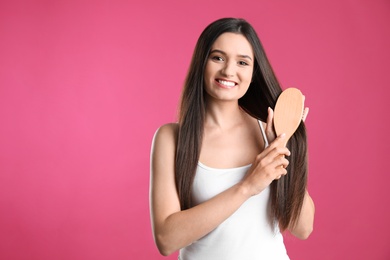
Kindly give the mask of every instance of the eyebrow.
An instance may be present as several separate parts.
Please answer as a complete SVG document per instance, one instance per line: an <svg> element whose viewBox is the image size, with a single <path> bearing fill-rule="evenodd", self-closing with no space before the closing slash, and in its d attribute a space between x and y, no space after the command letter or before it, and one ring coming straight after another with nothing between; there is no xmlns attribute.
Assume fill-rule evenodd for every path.
<svg viewBox="0 0 390 260"><path fill-rule="evenodd" d="M215 53L215 52L220 53L224 55L227 55L224 51L216 49L215 49L211 51L210 54ZM248 55L237 55L237 56L242 58L246 58L252 61L252 58Z"/></svg>

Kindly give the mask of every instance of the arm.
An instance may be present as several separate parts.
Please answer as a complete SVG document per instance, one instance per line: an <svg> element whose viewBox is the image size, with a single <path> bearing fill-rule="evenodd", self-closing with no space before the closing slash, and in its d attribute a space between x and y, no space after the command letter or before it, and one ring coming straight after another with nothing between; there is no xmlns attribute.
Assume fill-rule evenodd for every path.
<svg viewBox="0 0 390 260"><path fill-rule="evenodd" d="M238 185L233 187L210 200L197 206L187 210L181 211L178 195L176 190L174 172L175 146L175 138L177 129L177 125L167 125L160 128L155 135L152 148L151 159L151 186L150 194L152 227L156 244L161 254L168 255L202 237L211 231L237 210L239 207L248 197Z"/></svg>
<svg viewBox="0 0 390 260"><path fill-rule="evenodd" d="M290 228L289 229L289 230L292 234L298 238L303 239L307 239L313 230L314 218L315 208L314 203L307 190L306 191L302 207L301 212L297 221L296 225Z"/></svg>
<svg viewBox="0 0 390 260"><path fill-rule="evenodd" d="M172 124L161 127L157 132L153 141L151 156L151 169L150 202L152 226L155 242L161 254L168 255L181 248L186 246L202 237L210 232L214 229L231 215L251 196L259 193L264 189L276 178L282 174L286 173L284 168L279 165L287 166L288 162L281 154L288 155L289 151L285 148L278 148L277 144L273 146L269 146L264 152L259 155L245 177L244 180L205 202L189 209L181 211L178 195L176 190L174 174L174 167L175 149L177 125Z"/></svg>

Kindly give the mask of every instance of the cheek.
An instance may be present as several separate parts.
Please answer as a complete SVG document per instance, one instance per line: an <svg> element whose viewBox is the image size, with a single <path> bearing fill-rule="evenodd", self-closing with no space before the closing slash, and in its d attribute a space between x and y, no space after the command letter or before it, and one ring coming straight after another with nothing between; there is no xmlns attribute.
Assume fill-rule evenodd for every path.
<svg viewBox="0 0 390 260"><path fill-rule="evenodd" d="M250 71L248 72L243 75L242 82L245 87L245 92L247 91L252 81L253 74L252 71Z"/></svg>
<svg viewBox="0 0 390 260"><path fill-rule="evenodd" d="M211 83L210 81L212 80L212 68L210 66L206 65L204 73L204 83L206 87L210 85L208 84L212 84Z"/></svg>
<svg viewBox="0 0 390 260"><path fill-rule="evenodd" d="M206 64L204 71L204 75L206 76L210 76L213 72L215 69L212 63L208 61Z"/></svg>
<svg viewBox="0 0 390 260"><path fill-rule="evenodd" d="M243 74L242 75L242 81L243 81L249 84L250 83L251 83L253 75L252 71L249 71Z"/></svg>

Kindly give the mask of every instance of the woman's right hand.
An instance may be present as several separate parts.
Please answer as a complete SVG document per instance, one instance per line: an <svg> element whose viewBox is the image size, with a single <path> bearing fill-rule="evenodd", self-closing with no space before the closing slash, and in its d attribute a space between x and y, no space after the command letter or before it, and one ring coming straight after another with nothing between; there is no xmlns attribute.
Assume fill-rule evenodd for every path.
<svg viewBox="0 0 390 260"><path fill-rule="evenodd" d="M287 173L286 167L288 166L289 162L285 157L290 155L290 151L287 148L283 146L283 139L286 138L284 134L282 134L275 139L264 151L257 155L251 167L241 183L246 189L250 196L257 195L272 183L272 181L279 179L282 175L286 175Z"/></svg>

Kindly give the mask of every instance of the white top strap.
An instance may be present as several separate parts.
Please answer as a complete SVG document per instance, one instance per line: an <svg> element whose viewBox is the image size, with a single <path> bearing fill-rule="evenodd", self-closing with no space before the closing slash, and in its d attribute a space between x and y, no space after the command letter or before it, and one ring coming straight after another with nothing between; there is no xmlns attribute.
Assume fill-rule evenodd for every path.
<svg viewBox="0 0 390 260"><path fill-rule="evenodd" d="M263 126L262 121L258 120L259 125L264 139L265 144L265 148L266 147L269 145L265 131Z"/></svg>

